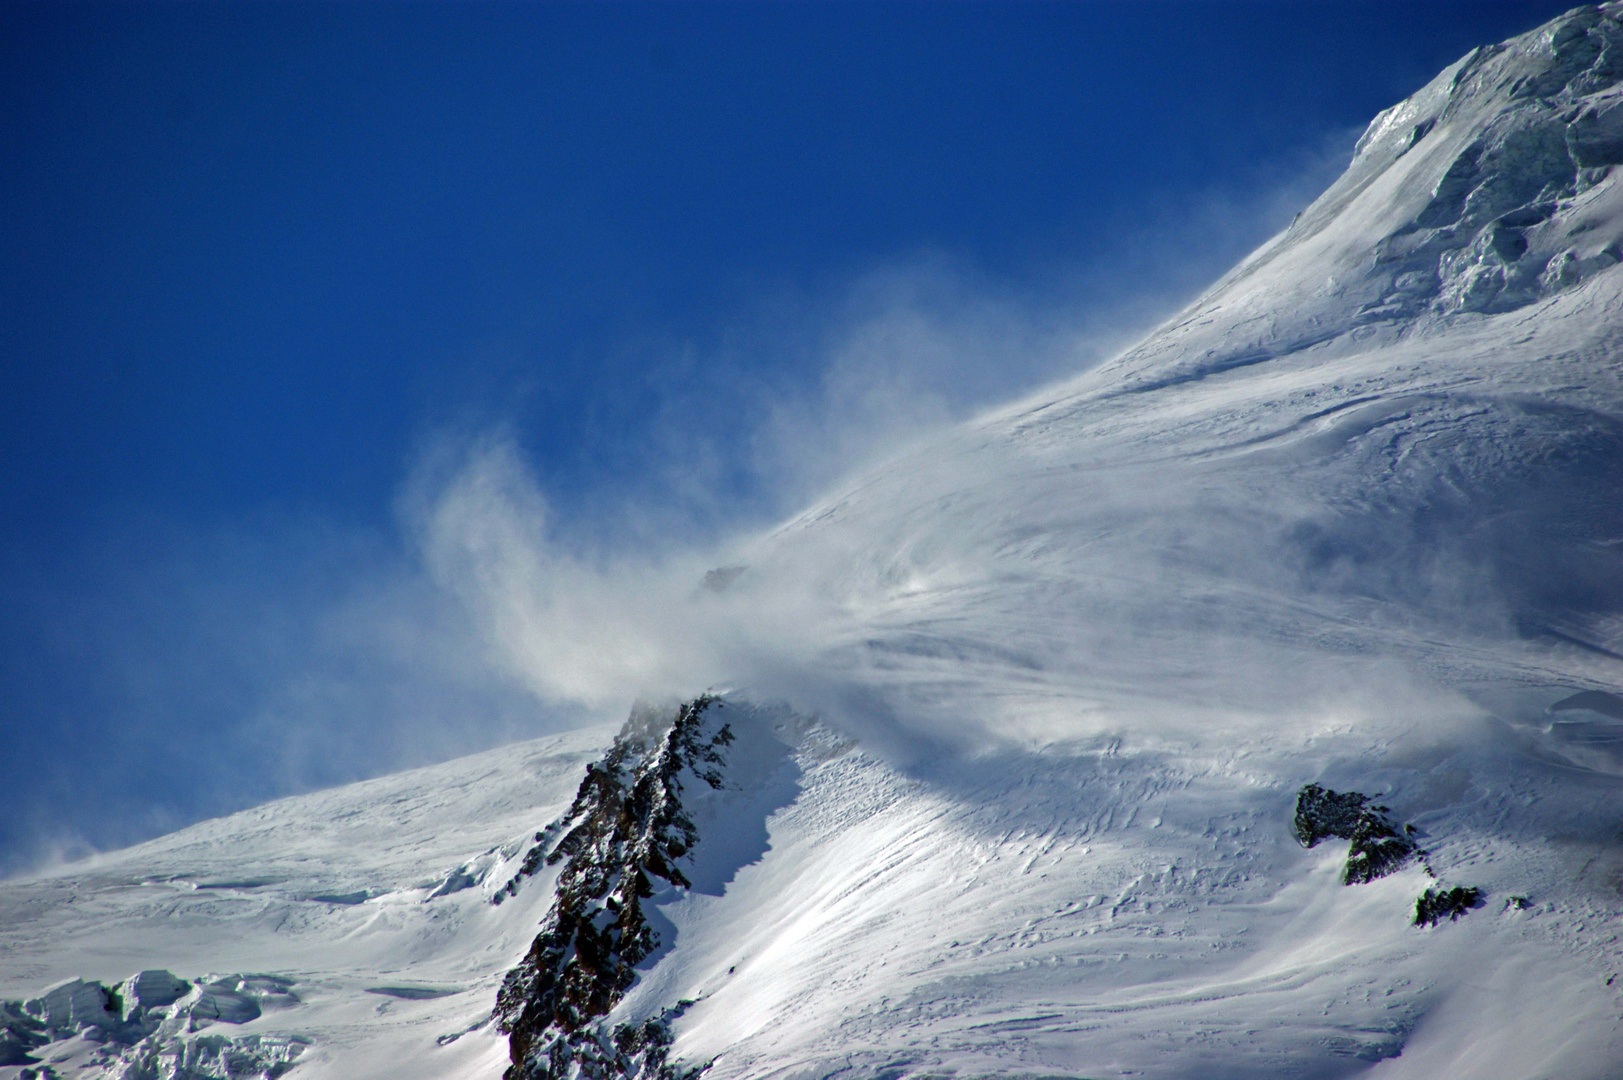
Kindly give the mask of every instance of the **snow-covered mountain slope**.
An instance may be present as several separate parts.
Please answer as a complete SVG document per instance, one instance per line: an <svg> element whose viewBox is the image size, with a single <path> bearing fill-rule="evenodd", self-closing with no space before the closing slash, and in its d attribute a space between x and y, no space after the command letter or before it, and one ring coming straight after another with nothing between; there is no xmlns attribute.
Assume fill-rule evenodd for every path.
<svg viewBox="0 0 1623 1080"><path fill-rule="evenodd" d="M585 732L501 749L439 766L278 802L212 822L51 874L4 883L0 913L0 998L29 999L63 978L80 976L112 986L142 969L167 969L193 983L208 973L273 973L292 978L292 997L245 1025L210 1024L206 1035L288 1034L314 1040L298 1060L299 1075L427 1077L500 1074L505 1047L454 1042L441 1049L435 1042L488 1018L502 972L525 947L547 903L540 890L501 910L488 904L498 879L534 831L567 807L585 764L599 754L613 732ZM73 1069L100 1047L81 1038L49 1045L45 1059L69 1053L62 1074L96 1076Z"/></svg>
<svg viewBox="0 0 1623 1080"><path fill-rule="evenodd" d="M0 997L27 999L69 975L113 984L147 967L264 1002L260 1017L171 1036L297 1036L294 1077L498 1077L511 1059L491 1014L507 973L532 955L518 1004L544 1000L567 975L595 1004L567 1015L548 1004L524 1026L517 1072L555 1074L532 1050L585 1031L603 1051L564 1070L764 1076L1605 1077L1623 1074L1623 433L1623 80L1623 5L1576 11L1521 39L1473 53L1373 123L1346 175L1292 225L1171 322L1110 364L957 429L878 468L738 554L744 569L695 592L686 633L731 625L733 692L715 703L737 741L712 743L722 761L666 770L696 840L629 796L655 769L656 729L637 717L616 757L607 731L533 744L263 808L36 879L0 883ZM606 994L548 943L564 914L606 936L631 895L653 938L591 971L634 974ZM602 801L563 821L591 760L617 778ZM94 1058L92 1023L34 1054ZM612 1046L619 1030L659 1032L660 1054ZM1416 924L1422 896L1458 901L1433 924ZM648 860L675 834L677 880ZM273 985L199 979L205 972L279 976ZM608 823L568 846L563 837L582 819Z"/></svg>
<svg viewBox="0 0 1623 1080"><path fill-rule="evenodd" d="M1206 699L1257 704L1257 665L1276 673L1282 650L1332 685L1350 657L1389 656L1453 682L1525 669L1527 678L1614 685L1623 592L1623 367L1619 354L1623 187L1609 169L1578 164L1623 158L1623 110L1611 66L1623 49L1613 9L1585 9L1499 49L1479 49L1373 123L1346 175L1292 225L1151 338L1105 366L969 426L871 474L769 538L738 585L793 611L816 610L831 627L811 640L846 637L842 665L923 699L935 733L944 707L1001 736L1021 726L1065 680L1064 714L1119 687L1139 709L1147 688L1182 696L1199 679ZM1566 140L1599 114L1612 141L1574 156Z"/></svg>

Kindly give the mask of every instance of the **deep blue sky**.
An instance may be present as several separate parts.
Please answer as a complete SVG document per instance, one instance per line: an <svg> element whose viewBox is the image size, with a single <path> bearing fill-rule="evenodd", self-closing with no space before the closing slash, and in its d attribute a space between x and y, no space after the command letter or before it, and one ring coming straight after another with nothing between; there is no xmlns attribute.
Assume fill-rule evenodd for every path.
<svg viewBox="0 0 1623 1080"><path fill-rule="evenodd" d="M703 498L671 490L670 444L646 437L651 419L691 407L708 424L752 394L813 395L828 363L822 347L872 275L924 264L949 281L922 302L948 308L983 290L1030 311L1160 310L1207 280L1277 225L1297 172L1316 183L1350 132L1472 47L1533 27L1568 3L1302 3L589 5L3 5L0 20L0 872L60 850L116 844L272 795L429 759L556 723L468 670L423 674L446 627L421 632L410 550L396 527L396 498L417 454L438 433L503 422L524 447L562 524L605 521L597 507L666 497L696 530L784 510L766 471L718 434ZM1047 369L970 376L955 405ZM382 655L337 626L384 625L401 638ZM331 617L333 603L376 619Z"/></svg>

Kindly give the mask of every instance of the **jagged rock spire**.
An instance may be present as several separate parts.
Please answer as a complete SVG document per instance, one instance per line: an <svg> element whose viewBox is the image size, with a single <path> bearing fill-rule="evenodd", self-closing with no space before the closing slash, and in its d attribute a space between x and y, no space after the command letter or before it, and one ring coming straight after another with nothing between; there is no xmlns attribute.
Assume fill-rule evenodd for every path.
<svg viewBox="0 0 1623 1080"><path fill-rule="evenodd" d="M667 731L651 739L645 717L636 712L602 760L589 766L573 803L560 824L565 834L545 859L548 864L565 863L557 881L555 901L524 960L507 975L498 995L496 1015L500 1030L509 1035L511 1064L507 1080L555 1080L567 1076L631 1075L649 1065L660 1072L668 1038L659 1020L610 1032L595 1029L636 980L635 967L659 946L659 938L643 914L642 901L654 895L654 878L683 889L691 884L678 865L700 840L682 804L683 785L697 781L718 789L723 786L724 748L734 740L730 727L708 715L723 704L710 694L681 706Z"/></svg>

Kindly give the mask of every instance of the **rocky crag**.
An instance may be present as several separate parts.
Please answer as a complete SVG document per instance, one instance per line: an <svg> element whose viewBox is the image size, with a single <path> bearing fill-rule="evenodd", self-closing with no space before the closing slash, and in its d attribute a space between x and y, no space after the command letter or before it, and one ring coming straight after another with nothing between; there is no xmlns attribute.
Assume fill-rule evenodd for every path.
<svg viewBox="0 0 1623 1080"><path fill-rule="evenodd" d="M1395 829L1386 817L1389 808L1370 803L1368 797L1356 792L1340 793L1309 783L1299 791L1293 825L1296 836L1303 845L1310 848L1327 838L1340 838L1350 840L1342 881L1347 885L1366 883L1387 875L1402 867L1417 851L1413 843Z"/></svg>
<svg viewBox="0 0 1623 1080"><path fill-rule="evenodd" d="M1449 889L1429 888L1417 899L1413 921L1416 926L1434 925L1444 918L1454 921L1482 903L1482 891L1474 887L1454 887ZM1519 906L1526 906L1525 898L1516 898L1522 902Z"/></svg>
<svg viewBox="0 0 1623 1080"><path fill-rule="evenodd" d="M1299 790L1292 828L1298 840L1310 849L1326 838L1348 839L1349 849L1342 876L1344 885L1368 883L1399 870L1414 857L1424 858L1425 853L1413 843L1409 825L1400 833L1386 816L1390 808L1370 802L1369 797L1357 792L1338 792L1310 783ZM1416 900L1413 926L1433 926L1446 917L1452 922L1482 904L1482 891L1475 887L1430 887ZM1526 899L1518 896L1512 900L1525 908ZM1422 862L1428 875L1435 877L1430 866Z"/></svg>
<svg viewBox="0 0 1623 1080"><path fill-rule="evenodd" d="M682 801L684 788L696 784L721 789L726 747L734 740L732 729L718 718L726 703L709 694L676 708L674 719L648 708L637 709L602 760L589 766L571 807L560 821L540 833L517 874L493 901L515 893L525 878L560 862L555 901L525 958L504 978L495 1013L499 1029L509 1037L511 1065L506 1080L561 1080L565 1077L646 1077L668 1080L687 1074L667 1060L669 1024L688 1004L682 1001L655 1018L610 1026L605 1019L637 979L636 968L662 944L642 908L660 882L672 890L691 887L680 866L700 840Z"/></svg>

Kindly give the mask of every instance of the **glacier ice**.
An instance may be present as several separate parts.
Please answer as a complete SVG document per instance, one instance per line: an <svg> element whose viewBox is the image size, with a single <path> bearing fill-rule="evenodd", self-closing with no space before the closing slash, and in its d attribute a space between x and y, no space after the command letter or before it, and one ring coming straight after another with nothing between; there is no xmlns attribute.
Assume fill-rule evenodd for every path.
<svg viewBox="0 0 1623 1080"><path fill-rule="evenodd" d="M215 1024L243 1025L261 1016L261 1007L284 1007L297 1002L289 979L263 974L204 976L190 983L163 969L144 969L110 989L99 982L74 978L48 986L37 998L0 1003L6 1032L0 1039L0 1065L40 1066L40 1076L53 1075L45 1061L58 1062L85 1055L78 1068L93 1068L113 1080L274 1080L288 1069L309 1043L307 1039L290 1035L200 1033Z"/></svg>

